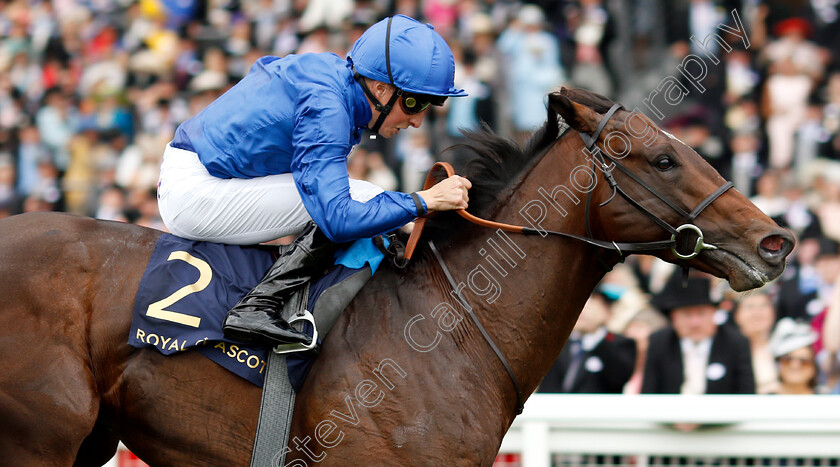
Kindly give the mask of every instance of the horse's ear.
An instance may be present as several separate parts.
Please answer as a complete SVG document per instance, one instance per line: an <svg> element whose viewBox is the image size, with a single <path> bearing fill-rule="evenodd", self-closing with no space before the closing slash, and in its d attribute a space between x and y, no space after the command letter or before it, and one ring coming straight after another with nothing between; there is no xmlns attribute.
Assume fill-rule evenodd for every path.
<svg viewBox="0 0 840 467"><path fill-rule="evenodd" d="M563 117L564 121L574 129L580 132L591 133L596 129L600 117L596 112L585 106L574 102L560 92L549 93L549 107L558 114Z"/></svg>

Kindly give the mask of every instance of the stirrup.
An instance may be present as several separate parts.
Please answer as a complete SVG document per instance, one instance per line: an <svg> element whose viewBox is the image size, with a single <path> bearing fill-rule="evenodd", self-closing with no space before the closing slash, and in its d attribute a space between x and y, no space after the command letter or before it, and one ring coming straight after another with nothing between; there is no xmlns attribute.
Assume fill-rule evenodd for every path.
<svg viewBox="0 0 840 467"><path fill-rule="evenodd" d="M304 309L290 318L287 322L291 325L299 321L307 321L312 325L313 331L312 339L309 344L297 343L281 344L274 347L273 352L277 354L283 354L308 351L312 350L317 346L318 332L316 324L313 316L309 310Z"/></svg>

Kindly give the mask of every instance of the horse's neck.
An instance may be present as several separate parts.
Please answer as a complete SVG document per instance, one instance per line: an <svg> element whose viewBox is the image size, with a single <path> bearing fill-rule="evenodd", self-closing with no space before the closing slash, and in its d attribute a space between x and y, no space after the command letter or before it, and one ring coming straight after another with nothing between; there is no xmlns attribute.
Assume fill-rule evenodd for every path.
<svg viewBox="0 0 840 467"><path fill-rule="evenodd" d="M587 298L604 273L603 265L593 256L593 248L574 240L548 236L507 234L479 227L471 227L471 231L459 237L467 240L454 242L442 251L445 264L450 269L466 300L509 362L526 396L533 392L561 350ZM535 200L548 209L543 225L547 229L584 235L585 225L583 195L578 205L560 195L555 198L567 212L565 216L551 206L542 193L552 193L559 184L570 187L569 175L574 167L582 163L582 157L571 152L580 150L577 134L571 134L561 140L551 152L535 163L494 216L494 220L521 225L527 220L519 212ZM487 367L497 371L499 367L496 357L479 332L470 332L469 336L486 356ZM438 292L454 304L458 301L449 294L452 288L448 282L436 276L433 287L444 289ZM495 378L503 393L512 394L512 386L508 377ZM429 269L439 269L433 256L428 254ZM465 317L459 326L474 327L473 323Z"/></svg>
<svg viewBox="0 0 840 467"><path fill-rule="evenodd" d="M459 267L462 278L473 268L465 269L463 264L482 264L487 271L495 274L501 289L498 299L490 304L485 298L474 296L470 303L511 364L527 395L534 390L558 355L591 291L604 274L604 268L594 255L594 248L574 240L550 236L506 234L479 229L476 239L457 249L463 258ZM580 139L576 133L569 131L552 150L533 165L504 205L494 216L499 221L519 225L528 225L521 211L528 206L543 206L547 212L541 226L549 230L584 235L586 230L584 213L585 195L575 191L570 182L571 170L583 163ZM498 240L507 240L518 247L507 245L507 253L517 250L520 256L509 255L518 263L513 268L501 258L502 252L493 255L496 264L501 265L508 275L502 278L490 257L496 250L487 246L494 242L503 247L504 242ZM556 189L560 184L576 195L580 202L576 203ZM556 203L566 214L555 208L551 203ZM546 198L555 192L554 202Z"/></svg>

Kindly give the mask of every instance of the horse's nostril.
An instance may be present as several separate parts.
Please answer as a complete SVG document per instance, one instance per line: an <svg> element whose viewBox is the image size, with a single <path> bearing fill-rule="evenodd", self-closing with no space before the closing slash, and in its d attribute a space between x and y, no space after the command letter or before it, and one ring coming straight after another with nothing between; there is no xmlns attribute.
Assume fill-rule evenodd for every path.
<svg viewBox="0 0 840 467"><path fill-rule="evenodd" d="M782 264L786 257L792 251L795 240L788 232L781 232L780 233L772 234L765 237L760 241L758 251L759 255L769 264L775 266Z"/></svg>
<svg viewBox="0 0 840 467"><path fill-rule="evenodd" d="M781 251L784 244L784 240L781 236L777 235L772 235L765 238L761 241L760 246L762 249L770 253L777 253Z"/></svg>

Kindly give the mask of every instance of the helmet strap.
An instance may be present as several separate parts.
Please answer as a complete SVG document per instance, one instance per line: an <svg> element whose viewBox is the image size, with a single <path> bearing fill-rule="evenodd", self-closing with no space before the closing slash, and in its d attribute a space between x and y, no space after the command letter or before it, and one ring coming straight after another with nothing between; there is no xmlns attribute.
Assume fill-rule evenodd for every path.
<svg viewBox="0 0 840 467"><path fill-rule="evenodd" d="M396 89L387 103L383 106L369 89L366 82L360 74L354 70L354 79L361 84L363 91L379 113L379 115L373 127L368 129L372 132L369 139L376 139L379 130L385 119L392 109L397 100L404 92L395 85L391 71L389 49L391 25L393 17L389 17L387 22L385 51L386 67L390 84Z"/></svg>
<svg viewBox="0 0 840 467"><path fill-rule="evenodd" d="M384 106L380 106L377 101L377 108L381 107L379 116L374 125L370 130L373 134L371 135L371 139L375 139L382 124L392 109L397 100L402 93L401 90L396 90L392 95L388 102Z"/></svg>
<svg viewBox="0 0 840 467"><path fill-rule="evenodd" d="M395 91L387 103L383 105L374 95L367 85L364 77L357 72L354 73L354 78L361 86L365 94L374 106L375 110L379 112L379 116L373 126L369 130L374 134L371 134L371 139L375 139L379 129L387 116L391 111L399 98L404 92L400 89L395 87Z"/></svg>

